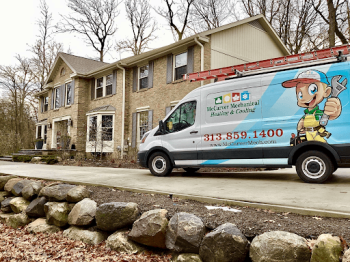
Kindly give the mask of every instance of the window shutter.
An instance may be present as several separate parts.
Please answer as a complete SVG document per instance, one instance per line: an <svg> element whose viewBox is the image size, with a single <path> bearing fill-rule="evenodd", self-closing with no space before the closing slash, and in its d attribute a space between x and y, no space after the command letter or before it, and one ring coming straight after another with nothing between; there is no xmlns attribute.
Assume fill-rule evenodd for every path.
<svg viewBox="0 0 350 262"><path fill-rule="evenodd" d="M190 47L189 46L187 53L187 73L193 73L194 69L194 46Z"/></svg>
<svg viewBox="0 0 350 262"><path fill-rule="evenodd" d="M54 107L54 93L55 89L52 89L51 96L51 108L53 111Z"/></svg>
<svg viewBox="0 0 350 262"><path fill-rule="evenodd" d="M171 111L171 107L169 106L170 107L166 107L165 110L165 115L169 115L167 114Z"/></svg>
<svg viewBox="0 0 350 262"><path fill-rule="evenodd" d="M71 105L74 104L75 90L75 80L73 79L71 83L71 98L70 96L71 100Z"/></svg>
<svg viewBox="0 0 350 262"><path fill-rule="evenodd" d="M152 130L153 126L153 110L149 110L148 113L148 131Z"/></svg>
<svg viewBox="0 0 350 262"><path fill-rule="evenodd" d="M63 84L60 88L60 100L59 107L64 107L65 103L65 84Z"/></svg>
<svg viewBox="0 0 350 262"><path fill-rule="evenodd" d="M148 82L148 88L153 88L153 83L154 67L154 61L150 61L149 64Z"/></svg>
<svg viewBox="0 0 350 262"><path fill-rule="evenodd" d="M138 67L134 67L133 70L133 92L136 92L137 91L138 81Z"/></svg>
<svg viewBox="0 0 350 262"><path fill-rule="evenodd" d="M113 74L112 85L112 94L116 94L117 80L117 70L113 70Z"/></svg>
<svg viewBox="0 0 350 262"><path fill-rule="evenodd" d="M44 97L40 97L41 105L41 113L43 113L44 99Z"/></svg>
<svg viewBox="0 0 350 262"><path fill-rule="evenodd" d="M167 56L167 68L166 83L168 84L172 82L173 78L173 55L171 54Z"/></svg>
<svg viewBox="0 0 350 262"><path fill-rule="evenodd" d="M91 79L91 100L94 100L95 98L95 78Z"/></svg>
<svg viewBox="0 0 350 262"><path fill-rule="evenodd" d="M137 129L137 113L132 113L132 141L131 145L133 149L134 148L136 147L136 143Z"/></svg>

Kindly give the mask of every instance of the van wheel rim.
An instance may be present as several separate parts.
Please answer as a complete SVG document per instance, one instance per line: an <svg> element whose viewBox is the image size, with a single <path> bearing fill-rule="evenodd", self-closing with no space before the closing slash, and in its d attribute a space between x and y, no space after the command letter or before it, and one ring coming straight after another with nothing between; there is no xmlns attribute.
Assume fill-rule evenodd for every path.
<svg viewBox="0 0 350 262"><path fill-rule="evenodd" d="M309 178L313 179L317 179L321 177L325 174L326 168L326 166L323 160L320 158L316 156L311 156L307 158L302 162L302 169L304 174Z"/></svg>
<svg viewBox="0 0 350 262"><path fill-rule="evenodd" d="M163 157L159 156L155 157L152 161L152 167L155 172L160 173L164 172L164 171L166 168L166 161Z"/></svg>

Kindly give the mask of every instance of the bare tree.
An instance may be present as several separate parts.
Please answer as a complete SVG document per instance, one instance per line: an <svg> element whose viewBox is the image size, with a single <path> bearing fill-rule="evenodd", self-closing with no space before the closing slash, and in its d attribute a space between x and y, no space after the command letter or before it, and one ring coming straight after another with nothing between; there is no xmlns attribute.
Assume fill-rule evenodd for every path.
<svg viewBox="0 0 350 262"><path fill-rule="evenodd" d="M32 69L34 73L38 87L42 90L45 80L53 65L54 61L56 57L59 52L63 51L63 45L55 41L52 36L54 32L52 22L52 15L49 11L48 5L45 0L40 0L40 12L41 16L38 21L39 30L39 34L37 39L34 45L30 46L30 51L35 55L32 59Z"/></svg>
<svg viewBox="0 0 350 262"><path fill-rule="evenodd" d="M318 14L328 26L329 47L335 46L336 42L336 35L343 44L349 43L342 31L342 27L345 23L347 15L348 4L348 0L315 0L314 4L314 8Z"/></svg>
<svg viewBox="0 0 350 262"><path fill-rule="evenodd" d="M154 35L156 30L156 26L155 22L152 18L150 12L150 8L149 1L147 0L142 1L138 0L126 0L125 3L126 12L128 20L130 23L133 35L133 39L128 39L117 42L116 47L117 47L117 51L128 50L132 51L134 55L138 55L144 52L148 47L149 42L157 38Z"/></svg>
<svg viewBox="0 0 350 262"><path fill-rule="evenodd" d="M194 7L191 12L192 21L188 26L196 33L201 31L208 30L219 27L225 22L232 19L231 18L235 16L234 12L236 1L230 0L196 0L193 4Z"/></svg>
<svg viewBox="0 0 350 262"><path fill-rule="evenodd" d="M190 12L194 4L195 0L161 0L166 4L166 8L158 7L156 10L157 13L166 19L172 31L173 35L176 40L182 40L189 21Z"/></svg>
<svg viewBox="0 0 350 262"><path fill-rule="evenodd" d="M0 66L0 88L3 89L8 96L11 103L12 109L14 113L13 116L13 128L15 135L18 139L15 142L14 148L18 148L19 145L23 144L24 139L27 134L24 133L25 128L23 127L26 125L25 116L27 114L28 100L33 94L35 90L34 84L35 80L35 77L31 69L31 64L29 59L23 58L17 55L16 59L17 59L18 64L14 66Z"/></svg>
<svg viewBox="0 0 350 262"><path fill-rule="evenodd" d="M277 0L241 0L241 1L243 8L243 12L250 16L250 17L255 16L259 14L263 14L272 26L274 22L277 15L279 14L281 5L280 6L281 1Z"/></svg>
<svg viewBox="0 0 350 262"><path fill-rule="evenodd" d="M116 18L119 14L118 7L120 3L119 0L68 0L68 7L75 13L65 16L61 14L62 20L57 26L58 32L63 33L68 32L81 34L85 39L87 44L92 46L99 54L100 61L104 61L104 55L111 49L110 37L117 31Z"/></svg>

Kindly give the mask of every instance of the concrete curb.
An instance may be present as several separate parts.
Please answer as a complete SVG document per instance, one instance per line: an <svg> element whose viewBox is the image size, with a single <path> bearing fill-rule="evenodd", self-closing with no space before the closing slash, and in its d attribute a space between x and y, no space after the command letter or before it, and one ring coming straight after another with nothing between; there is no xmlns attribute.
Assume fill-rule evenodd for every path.
<svg viewBox="0 0 350 262"><path fill-rule="evenodd" d="M180 194L169 192L155 190L151 190L140 188L123 187L117 186L119 187L112 187L117 189L140 193L171 195L178 198L185 199L195 200L200 202L212 204L220 204L242 206L247 206L255 208L264 209L268 209L277 212L289 212L298 214L302 215L315 216L327 217L344 218L350 218L350 213L333 211L331 210L323 210L308 208L302 208L294 206L289 206L270 204L229 199L206 197L188 194ZM44 179L40 177L30 177L19 175L13 175L15 176L24 177L30 179L36 179L50 181L56 181L81 185L92 186L100 186L112 188L110 185L104 184L89 183L77 181L73 181L61 179Z"/></svg>

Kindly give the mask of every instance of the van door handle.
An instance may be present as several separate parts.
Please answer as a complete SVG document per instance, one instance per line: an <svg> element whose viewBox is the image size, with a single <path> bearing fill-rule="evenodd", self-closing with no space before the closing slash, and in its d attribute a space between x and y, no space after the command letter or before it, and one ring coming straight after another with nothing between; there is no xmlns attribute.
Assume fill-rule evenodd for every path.
<svg viewBox="0 0 350 262"><path fill-rule="evenodd" d="M194 134L198 133L198 131L191 131L190 134Z"/></svg>

